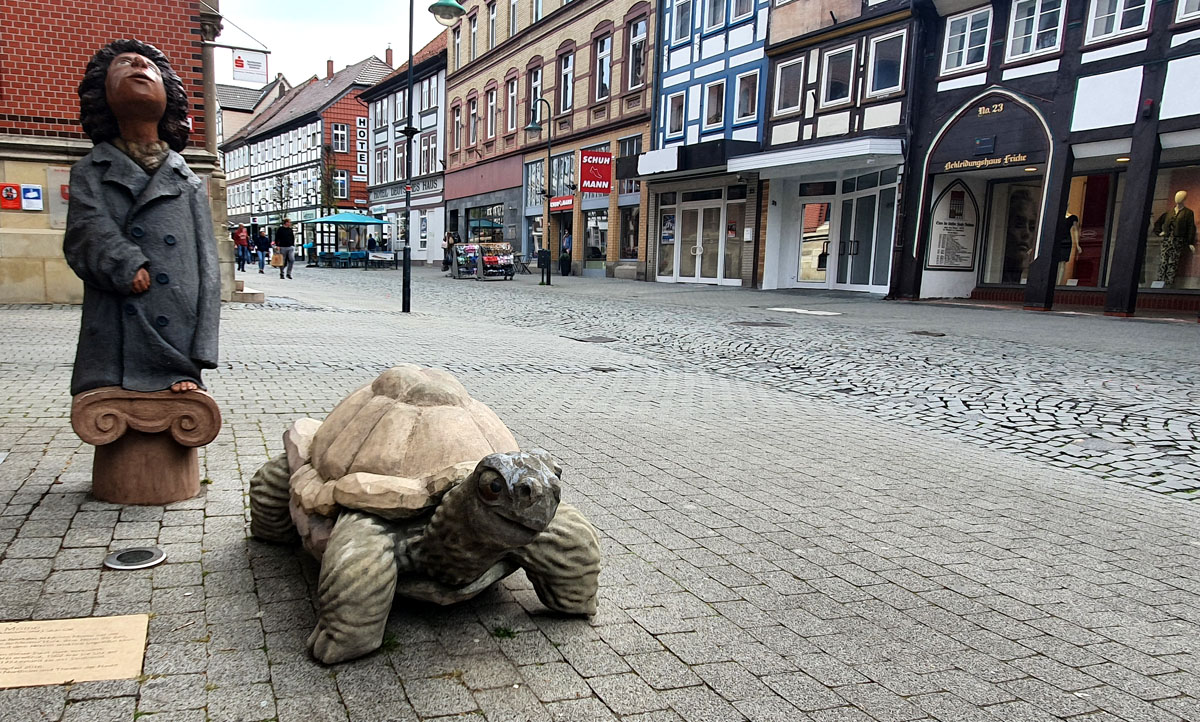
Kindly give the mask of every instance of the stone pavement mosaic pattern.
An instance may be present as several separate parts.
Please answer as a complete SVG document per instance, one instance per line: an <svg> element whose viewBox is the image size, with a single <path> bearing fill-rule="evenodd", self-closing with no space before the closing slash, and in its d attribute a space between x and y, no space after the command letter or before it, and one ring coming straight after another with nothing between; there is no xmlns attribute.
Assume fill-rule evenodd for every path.
<svg viewBox="0 0 1200 722"><path fill-rule="evenodd" d="M1200 510L1185 500L1105 481L1095 470L1058 469L1025 450L1004 454L940 429L937 414L903 423L845 398L736 377L737 341L722 358L715 337L743 338L744 351L786 343L766 329L731 330L728 321L755 317L740 309L664 307L579 294L540 297L536 286L458 283L419 273L413 290L422 313L406 316L388 310L394 274L318 275L277 286L300 301L223 310L223 368L206 377L222 405L226 427L204 454L204 496L164 508L117 508L87 499L91 454L69 430L66 389L78 318L75 308L9 308L0 312L0 503L0 618L10 620L152 612L143 679L0 691L4 720L178 721L418 720L787 720L1076 720L1200 720ZM447 609L396 604L381 653L328 669L306 657L316 566L300 553L247 539L246 483L258 464L281 449L280 433L299 415L323 416L350 390L401 360L448 367L510 426L523 446L546 447L563 461L565 492L600 530L605 558L599 615L588 621L546 615L522 575L465 605ZM1163 379L1161 407L1146 393L1138 412L1176 419L1168 380L1187 380L1164 359L1119 358L1130 376ZM110 549L147 543L165 548L169 563L141 572L99 571L99 562ZM867 331L817 322L782 330L851 349ZM945 339L916 337L893 358L914 358L943 359ZM955 340L955 356L985 358L987 341ZM626 353L658 328L666 351ZM1123 432L1118 420L1100 418L1095 439ZM1017 407L1021 387L993 378ZM606 344L571 341L566 336L619 338ZM1019 372L1021 348L1008 348L1010 367ZM1172 449L1197 438L1181 428ZM1115 402L1090 394L1096 408ZM690 330L698 346L681 345Z"/></svg>

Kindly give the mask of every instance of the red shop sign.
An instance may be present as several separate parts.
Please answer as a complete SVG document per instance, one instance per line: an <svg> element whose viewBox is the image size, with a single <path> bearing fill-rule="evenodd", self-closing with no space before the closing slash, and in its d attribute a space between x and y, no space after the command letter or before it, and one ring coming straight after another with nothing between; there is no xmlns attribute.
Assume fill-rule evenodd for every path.
<svg viewBox="0 0 1200 722"><path fill-rule="evenodd" d="M5 183L0 185L0 208L7 210L21 210L20 190L20 186L16 184Z"/></svg>
<svg viewBox="0 0 1200 722"><path fill-rule="evenodd" d="M581 150L581 191L588 193L611 193L612 166L612 154L608 152Z"/></svg>
<svg viewBox="0 0 1200 722"><path fill-rule="evenodd" d="M574 203L574 196L568 195L566 196L558 196L550 198L550 212L564 211L573 209Z"/></svg>

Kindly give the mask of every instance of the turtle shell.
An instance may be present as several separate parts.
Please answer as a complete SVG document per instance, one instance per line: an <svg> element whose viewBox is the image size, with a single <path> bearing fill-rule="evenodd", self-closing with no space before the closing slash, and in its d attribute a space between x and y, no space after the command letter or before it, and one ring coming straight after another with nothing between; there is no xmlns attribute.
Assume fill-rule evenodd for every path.
<svg viewBox="0 0 1200 722"><path fill-rule="evenodd" d="M292 486L294 494L306 486L304 507L330 517L335 511L330 504L370 512L389 518L413 517L435 503L445 491L466 476L480 459L492 453L514 451L519 448L513 436L492 410L470 396L464 386L446 371L406 364L390 368L369 384L351 393L331 412L312 437L308 462L293 473Z"/></svg>

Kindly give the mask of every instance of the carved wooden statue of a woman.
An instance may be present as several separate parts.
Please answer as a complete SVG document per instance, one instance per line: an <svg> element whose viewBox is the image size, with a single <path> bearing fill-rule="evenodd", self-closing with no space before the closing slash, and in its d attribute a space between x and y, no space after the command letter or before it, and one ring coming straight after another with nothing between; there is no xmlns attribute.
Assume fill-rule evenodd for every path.
<svg viewBox="0 0 1200 722"><path fill-rule="evenodd" d="M63 247L66 260L85 285L81 327L70 391L76 397L72 423L85 441L96 444L80 429L81 399L100 399L94 390L105 389L108 406L122 398L128 423L140 433L154 430L136 425L153 416L150 427L169 423L195 403L215 405L206 394L195 393L201 386L201 370L215 368L217 360L220 285L216 245L204 182L189 169L180 154L188 137L188 99L182 83L163 54L154 46L135 40L117 40L104 47L90 60L79 88L82 127L95 144L93 150L72 167L67 224ZM152 402L136 393L169 390L175 403ZM99 481L101 460L98 447L94 491Z"/></svg>

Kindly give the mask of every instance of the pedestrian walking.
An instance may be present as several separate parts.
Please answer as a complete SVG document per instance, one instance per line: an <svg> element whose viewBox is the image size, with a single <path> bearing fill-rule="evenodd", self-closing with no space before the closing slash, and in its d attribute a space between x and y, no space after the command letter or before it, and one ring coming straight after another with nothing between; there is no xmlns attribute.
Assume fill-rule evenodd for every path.
<svg viewBox="0 0 1200 722"><path fill-rule="evenodd" d="M257 255L258 268L260 274L264 273L264 269L266 261L267 255L270 251L271 246L271 242L267 234L267 230L263 228L259 230L259 234L254 240L254 248Z"/></svg>
<svg viewBox="0 0 1200 722"><path fill-rule="evenodd" d="M571 272L572 237L570 230L565 230L562 237L560 255L559 260L560 272L562 276L569 276Z"/></svg>
<svg viewBox="0 0 1200 722"><path fill-rule="evenodd" d="M284 218L282 227L276 231L275 245L283 257L283 265L280 266L280 278L283 279L286 271L286 278L291 280L294 263L294 249L295 241L290 219Z"/></svg>
<svg viewBox="0 0 1200 722"><path fill-rule="evenodd" d="M367 251L373 252L377 250L377 244L373 234L368 234Z"/></svg>
<svg viewBox="0 0 1200 722"><path fill-rule="evenodd" d="M235 252L237 264L237 270L241 272L245 272L245 267L250 255L250 244L249 233L243 224L238 224L232 235L235 245Z"/></svg>
<svg viewBox="0 0 1200 722"><path fill-rule="evenodd" d="M452 262L453 246L455 242L453 233L447 232L442 242L441 247L443 251L443 259L442 272L449 272Z"/></svg>

